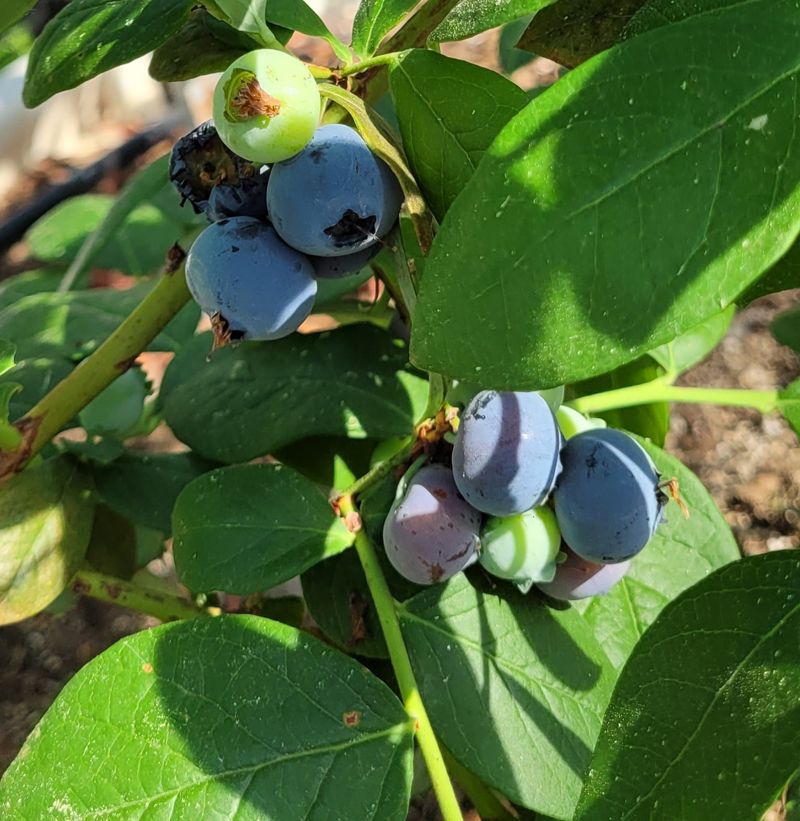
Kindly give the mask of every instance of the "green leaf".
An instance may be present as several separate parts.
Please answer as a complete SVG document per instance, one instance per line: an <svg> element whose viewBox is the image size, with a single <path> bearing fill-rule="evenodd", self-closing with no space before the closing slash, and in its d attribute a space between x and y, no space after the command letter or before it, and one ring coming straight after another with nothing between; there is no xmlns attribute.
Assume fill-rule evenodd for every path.
<svg viewBox="0 0 800 821"><path fill-rule="evenodd" d="M149 72L154 79L164 82L178 82L206 74L223 71L239 56L260 47L260 43L245 32L239 31L225 22L214 17L201 7L195 7L182 29L155 50L150 63Z"/></svg>
<svg viewBox="0 0 800 821"><path fill-rule="evenodd" d="M13 368L15 364L16 346L14 343L6 339L0 338L0 375L3 375Z"/></svg>
<svg viewBox="0 0 800 821"><path fill-rule="evenodd" d="M503 73L509 75L531 62L535 58L534 54L516 47L517 43L531 21L531 15L527 15L519 19L504 25L501 30L498 42L498 56Z"/></svg>
<svg viewBox="0 0 800 821"><path fill-rule="evenodd" d="M215 465L191 453L159 454L148 454L129 451L106 466L93 466L92 473L97 493L109 507L140 525L169 534L171 530L171 519L173 507L180 492L193 480L213 469Z"/></svg>
<svg viewBox="0 0 800 821"><path fill-rule="evenodd" d="M671 339L720 311L788 249L800 229L800 163L787 161L796 130L794 90L800 71L800 20L793 0L755 0L714 13L697 16L632 39L573 70L507 124L450 210L435 241L421 285L411 350L414 363L427 369L497 388L533 389L571 382L607 371ZM737 48L718 48L732 30L749 31Z"/></svg>
<svg viewBox="0 0 800 821"><path fill-rule="evenodd" d="M346 652L372 658L389 658L378 616L368 589L366 579L358 556L354 550L349 550L339 555L319 563L304 573L301 578L303 594L309 612L323 633Z"/></svg>
<svg viewBox="0 0 800 821"><path fill-rule="evenodd" d="M466 39L487 30L507 23L529 14L534 14L555 0L506 0L502 3L495 0L460 0L444 19L433 31L429 38L431 42L436 43Z"/></svg>
<svg viewBox="0 0 800 821"><path fill-rule="evenodd" d="M56 290L64 273L60 270L43 268L27 271L8 278L0 283L0 309L10 306L26 296L43 292L51 292Z"/></svg>
<svg viewBox="0 0 800 821"><path fill-rule="evenodd" d="M142 416L145 400L151 389L144 373L138 366L133 366L115 380L81 410L79 414L79 421L90 435L115 435L124 438L126 432L132 428Z"/></svg>
<svg viewBox="0 0 800 821"><path fill-rule="evenodd" d="M617 409L596 414L607 422L609 426L624 429L649 439L662 447L669 429L670 407L668 403L658 402L627 408ZM577 397L651 381L663 375L665 370L650 356L643 356L608 373L573 385L572 391Z"/></svg>
<svg viewBox="0 0 800 821"><path fill-rule="evenodd" d="M778 408L792 427L796 433L800 436L800 378L779 392Z"/></svg>
<svg viewBox="0 0 800 821"><path fill-rule="evenodd" d="M352 47L357 54L363 57L370 56L375 53L384 36L400 22L403 18L416 4L416 0L362 0L356 12L353 24L352 39Z"/></svg>
<svg viewBox="0 0 800 821"><path fill-rule="evenodd" d="M472 176L483 154L508 120L524 108L528 99L524 91L508 80L492 71L429 51L415 49L405 54L392 66L390 76L392 96L397 110L405 151L418 182L434 214L441 220L453 200Z"/></svg>
<svg viewBox="0 0 800 821"><path fill-rule="evenodd" d="M655 360L669 373L675 375L685 371L702 361L724 338L736 311L735 304L729 307L669 342L650 351L648 355Z"/></svg>
<svg viewBox="0 0 800 821"><path fill-rule="evenodd" d="M787 346L800 353L800 308L795 308L784 312L774 319L771 325L771 330L777 341L781 344Z"/></svg>
<svg viewBox="0 0 800 821"><path fill-rule="evenodd" d="M82 562L91 534L94 507L87 484L76 468L59 458L30 467L7 482L0 496L0 625L14 623L38 613L60 594Z"/></svg>
<svg viewBox="0 0 800 821"><path fill-rule="evenodd" d="M180 209L180 200L168 177L170 154L165 154L133 175L112 202L105 200L86 203L92 208L99 204L103 217L83 239L64 277L64 281L70 286L94 266L116 268L134 275L151 273L160 269L164 264L168 251L186 233L188 226L197 227L206 223L202 216L192 214L190 209ZM55 235L57 259L63 259L64 254L59 254L61 234L73 231L74 225L69 220L74 216L70 208L66 208L60 219L51 218L54 225L45 216L41 230L42 250L50 250L49 246ZM67 248L66 255L70 255L71 248Z"/></svg>
<svg viewBox="0 0 800 821"><path fill-rule="evenodd" d="M81 357L93 349L112 333L140 302L153 285L149 280L126 290L91 290L60 293L42 293L24 297L14 304L0 311L0 336L12 339L17 343L19 360L42 357ZM176 351L192 336L199 317L199 309L192 303L183 308L150 345L147 350Z"/></svg>
<svg viewBox="0 0 800 821"><path fill-rule="evenodd" d="M21 390L13 392L8 410L9 418L21 418L42 398L48 393L50 389L68 375L75 364L63 358L35 358L20 362L3 376L0 385L11 383L22 385Z"/></svg>
<svg viewBox="0 0 800 821"><path fill-rule="evenodd" d="M182 581L193 591L219 590L244 595L268 589L301 573L319 561L348 547L354 540L315 485L298 473L284 466L261 464L221 468L195 479L178 496L172 516L175 564Z"/></svg>
<svg viewBox="0 0 800 821"><path fill-rule="evenodd" d="M46 25L34 44L30 57L23 94L25 105L32 108L40 104L56 93L77 86L99 74L130 61L151 51L180 29L187 17L192 0L159 0L158 4L147 0L106 0L100 4L95 0L73 0Z"/></svg>
<svg viewBox="0 0 800 821"><path fill-rule="evenodd" d="M509 585L474 588L463 574L445 584L428 589L400 607L401 624L424 701L438 736L460 762L516 803L556 818L571 818L612 687L613 675L608 661L579 614L573 609L551 609L534 596L524 597Z"/></svg>
<svg viewBox="0 0 800 821"><path fill-rule="evenodd" d="M215 352L210 363L205 360L211 344L209 335L199 336L174 359L166 373L161 392L164 415L175 435L202 456L225 462L239 462L261 456L310 435L383 438L408 434L426 406L427 382L405 370L406 354L386 332L362 324L316 335L294 335L267 344L249 343Z"/></svg>
<svg viewBox="0 0 800 821"><path fill-rule="evenodd" d="M762 276L737 298L737 304L742 307L763 296L791 289L800 288L800 240L797 240L778 262L766 271Z"/></svg>
<svg viewBox="0 0 800 821"><path fill-rule="evenodd" d="M559 0L538 13L517 43L518 47L549 58L568 68L572 68L589 59L596 54L615 45L633 16L647 0Z"/></svg>
<svg viewBox="0 0 800 821"><path fill-rule="evenodd" d="M140 276L156 272L164 265L168 251L181 237L185 230L147 201L167 183L166 170L167 158L163 158L133 177L118 198L99 194L88 194L69 199L52 210L34 224L25 236L32 254L43 262L63 264L71 263L76 276L92 267L119 270L129 275Z"/></svg>
<svg viewBox="0 0 800 821"><path fill-rule="evenodd" d="M749 557L721 569L694 586L665 609L640 642L621 675L606 715L576 816L577 821L614 818L760 818L797 768L797 730L800 714L800 559L794 550Z"/></svg>
<svg viewBox="0 0 800 821"><path fill-rule="evenodd" d="M36 3L36 0L5 0L0 8L0 33L3 33L20 20L27 13L31 10Z"/></svg>
<svg viewBox="0 0 800 821"><path fill-rule="evenodd" d="M137 568L137 535L135 526L130 520L112 510L104 504L97 504L95 512L90 541L86 553L86 562L99 573L129 580Z"/></svg>
<svg viewBox="0 0 800 821"><path fill-rule="evenodd" d="M25 23L20 23L7 30L5 33L0 34L0 71L20 57L29 51L33 43L33 37L28 27Z"/></svg>
<svg viewBox="0 0 800 821"><path fill-rule="evenodd" d="M622 36L626 38L639 35L659 27L679 22L690 17L710 13L738 4L741 0L645 0L641 8L627 24Z"/></svg>
<svg viewBox="0 0 800 821"><path fill-rule="evenodd" d="M584 617L593 630L598 641L615 667L621 668L644 632L667 604L690 586L720 567L739 558L739 550L729 526L699 479L678 460L641 438L640 443L651 456L664 480L678 478L681 497L689 509L689 519L683 517L676 503L672 502L666 508L666 522L661 525L648 545L634 560L626 576L607 595L593 597L584 611Z"/></svg>
<svg viewBox="0 0 800 821"><path fill-rule="evenodd" d="M164 625L124 638L86 666L66 685L4 777L0 805L6 818L35 819L51 818L54 805L63 817L156 817L184 821L200 817L234 819L404 819L408 806L412 766L413 725L388 687L357 663L298 630L255 616L225 616Z"/></svg>
<svg viewBox="0 0 800 821"><path fill-rule="evenodd" d="M272 454L278 461L299 472L321 486L326 492L334 489L342 491L370 469L370 457L375 447L375 441L367 439L351 439L344 437L310 436L278 450Z"/></svg>
<svg viewBox="0 0 800 821"><path fill-rule="evenodd" d="M267 0L266 7L266 14L269 21L286 29L325 39L329 44L337 57L344 62L348 62L353 58L350 49L333 35L319 16L304 0Z"/></svg>

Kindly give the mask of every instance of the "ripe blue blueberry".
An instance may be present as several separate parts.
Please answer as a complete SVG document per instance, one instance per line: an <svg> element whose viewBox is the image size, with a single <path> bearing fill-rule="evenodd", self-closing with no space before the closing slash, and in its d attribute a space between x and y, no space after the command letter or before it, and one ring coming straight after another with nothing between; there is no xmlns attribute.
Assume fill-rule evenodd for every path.
<svg viewBox="0 0 800 821"><path fill-rule="evenodd" d="M289 160L275 164L271 172L268 188L268 210L274 227L287 244L307 254L324 257L349 255L369 247L387 234L397 220L402 196L397 180L384 162L374 155L356 131L343 125L329 125L318 128L312 139L300 153Z"/></svg>
<svg viewBox="0 0 800 821"><path fill-rule="evenodd" d="M555 510L564 540L580 557L592 562L604 564L624 561L633 557L648 543L661 519L665 498L658 488L659 474L647 453L632 437L618 430L600 428L579 433L568 440L562 452L563 471L554 492Z"/></svg>
<svg viewBox="0 0 800 821"><path fill-rule="evenodd" d="M310 262L305 256L285 245L271 227L253 218L237 217L213 223L201 233L191 248L186 263L187 282L191 293L202 309L216 320L215 329L221 339L271 340L286 336L298 328L312 309L317 288Z"/></svg>
<svg viewBox="0 0 800 821"><path fill-rule="evenodd" d="M612 564L597 564L585 560L567 548L564 561L556 566L555 576L551 581L537 585L540 590L555 599L568 601L584 599L592 596L605 594L623 578L630 566L630 560Z"/></svg>
<svg viewBox="0 0 800 821"><path fill-rule="evenodd" d="M206 215L211 222L232 217L244 216L267 220L266 192L269 175L268 167L240 161L238 179L219 183L212 188L205 210Z"/></svg>
<svg viewBox="0 0 800 821"><path fill-rule="evenodd" d="M392 508L384 523L383 536L385 552L392 566L405 578L417 584L426 585L444 581L476 561L480 544L479 535L481 515L468 505L458 493L449 469L441 465L431 465L422 468L411 478L405 491Z"/></svg>
<svg viewBox="0 0 800 821"><path fill-rule="evenodd" d="M473 398L462 415L453 455L453 472L456 484L464 497L473 507L494 516L513 516L543 503L551 491L561 468L559 457L561 437L553 412L543 397L536 392L510 392L482 391Z"/></svg>
<svg viewBox="0 0 800 821"><path fill-rule="evenodd" d="M360 271L367 266L372 259L380 252L381 247L378 243L350 255L335 257L325 257L313 256L309 257L317 278L327 279L340 278Z"/></svg>

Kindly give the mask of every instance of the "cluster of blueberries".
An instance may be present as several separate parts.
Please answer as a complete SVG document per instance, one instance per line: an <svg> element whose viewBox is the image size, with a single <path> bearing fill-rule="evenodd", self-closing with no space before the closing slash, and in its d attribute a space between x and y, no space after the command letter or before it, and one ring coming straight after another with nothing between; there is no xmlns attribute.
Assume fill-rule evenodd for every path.
<svg viewBox="0 0 800 821"><path fill-rule="evenodd" d="M555 599L572 600L605 593L624 576L632 558L646 546L662 519L667 497L660 489L660 477L648 454L632 437L562 406L556 415L542 395L535 392L480 391L463 411L452 451L452 467L430 463L404 476L383 530L384 547L390 563L406 580L425 585L443 581L478 561L491 574L513 582L525 593L534 585Z"/></svg>
<svg viewBox="0 0 800 821"><path fill-rule="evenodd" d="M185 266L190 293L212 320L217 344L235 340L273 340L294 332L312 311L319 278L339 277L363 269L397 221L403 196L394 174L353 129L342 125L319 126L321 103L316 82L305 64L288 54L262 49L237 58L221 76L214 93L213 118L175 143L169 175L183 197L212 222L193 243ZM533 584L555 598L576 599L608 591L624 574L631 558L647 544L661 520L666 497L660 490L658 473L645 451L628 434L601 427L563 406L555 413L540 393L480 391L465 405L452 452L452 468L440 463L411 468L401 483L383 529L385 551L395 569L412 582L425 585L443 581L479 560L488 572L513 582L526 593Z"/></svg>
<svg viewBox="0 0 800 821"><path fill-rule="evenodd" d="M316 84L305 65L290 55L261 49L237 59L222 76L215 91L214 117L179 140L173 148L169 175L181 195L212 222L194 241L186 261L187 284L196 302L211 317L218 343L242 340L274 340L296 331L313 309L319 278L340 277L361 270L381 248L381 241L396 224L403 196L393 172L371 150L356 131L344 125L317 126L321 104Z"/></svg>

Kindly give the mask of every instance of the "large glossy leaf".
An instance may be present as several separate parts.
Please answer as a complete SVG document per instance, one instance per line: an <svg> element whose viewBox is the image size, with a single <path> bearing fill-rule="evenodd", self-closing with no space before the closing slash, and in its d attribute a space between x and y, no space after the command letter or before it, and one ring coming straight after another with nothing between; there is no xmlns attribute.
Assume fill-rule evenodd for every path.
<svg viewBox="0 0 800 821"><path fill-rule="evenodd" d="M614 679L609 662L575 609L553 610L535 596L523 597L509 585L475 588L463 574L444 585L436 586L405 603L400 610L401 623L420 688L437 734L458 760L514 801L551 817L571 819Z"/></svg>
<svg viewBox="0 0 800 821"><path fill-rule="evenodd" d="M789 248L800 227L800 155L791 148L796 135L795 88L800 70L800 21L794 0L756 0L657 29L632 39L576 68L509 122L488 151L467 187L450 209L425 266L412 341L412 359L423 367L498 388L544 388L603 372L677 336L725 307ZM733 30L749 32L730 47L720 47Z"/></svg>
<svg viewBox="0 0 800 821"><path fill-rule="evenodd" d="M406 13L416 5L416 0L361 0L353 22L352 41L352 47L356 53L362 56L370 56L375 52L383 37L398 23L402 20Z"/></svg>
<svg viewBox="0 0 800 821"><path fill-rule="evenodd" d="M168 249L181 239L185 229L149 202L156 192L167 184L165 156L135 176L118 198L97 194L88 194L70 199L55 208L34 224L25 237L33 256L46 263L69 264L78 269L76 275L92 266L118 270L131 275L140 276L156 272L164 265Z"/></svg>
<svg viewBox="0 0 800 821"><path fill-rule="evenodd" d="M720 9L739 4L741 0L645 0L641 7L627 24L622 34L625 38L635 36L662 26L676 23L689 17L715 12Z"/></svg>
<svg viewBox="0 0 800 821"><path fill-rule="evenodd" d="M466 39L487 30L517 19L528 14L533 14L550 4L554 0L506 0L502 3L495 0L460 0L439 25L435 28L430 36L430 40L435 43Z"/></svg>
<svg viewBox="0 0 800 821"><path fill-rule="evenodd" d="M74 87L103 72L128 62L154 49L179 29L188 15L193 0L159 0L158 4L147 0L106 0L100 3L95 0L73 0L46 25L35 42L30 56L23 95L27 107L35 107L56 93Z"/></svg>
<svg viewBox="0 0 800 821"><path fill-rule="evenodd" d="M746 558L721 569L691 588L665 609L640 642L623 671L606 714L576 817L580 821L614 818L760 819L798 766L797 734L800 716L800 556L792 550Z"/></svg>
<svg viewBox="0 0 800 821"><path fill-rule="evenodd" d="M3 486L0 496L0 625L22 620L42 610L62 592L82 561L90 539L94 507L87 484L75 467L63 460L51 460L20 473Z"/></svg>
<svg viewBox="0 0 800 821"><path fill-rule="evenodd" d="M97 493L109 507L140 525L170 534L172 509L181 490L194 479L216 466L190 453L160 454L135 453L129 451L109 464L92 466L92 473Z"/></svg>
<svg viewBox="0 0 800 821"><path fill-rule="evenodd" d="M80 356L90 351L111 334L141 301L153 286L153 282L143 282L126 290L91 290L60 293L40 293L26 297L0 311L0 336L11 339L17 344L19 360L42 357L70 357ZM199 317L199 309L192 303L183 308L149 346L149 350L176 351L192 336Z"/></svg>
<svg viewBox="0 0 800 821"><path fill-rule="evenodd" d="M282 465L241 465L215 470L192 481L179 495L173 511L174 556L180 578L190 589L200 591L218 590L245 595L270 588L306 570L317 562L348 547L353 539L318 488L302 475Z"/></svg>
<svg viewBox="0 0 800 821"><path fill-rule="evenodd" d="M405 351L397 346L386 332L364 325L354 325L329 333L314 335L295 335L266 344L252 343L215 352L210 363L205 360L211 345L210 336L200 336L182 351L168 369L161 393L165 418L176 435L198 453L225 462L243 461L266 454L309 435L330 435L383 438L408 434L426 406L427 382L405 370Z"/></svg>
<svg viewBox="0 0 800 821"><path fill-rule="evenodd" d="M28 359L20 363L3 375L1 384L15 383L22 386L21 390L12 396L9 407L9 416L13 419L17 419L23 416L60 381L67 376L75 364L64 358L40 358Z"/></svg>
<svg viewBox="0 0 800 821"><path fill-rule="evenodd" d="M163 82L175 82L189 79L205 74L224 71L239 56L260 47L259 43L245 32L239 31L225 22L214 17L201 7L196 7L181 30L154 51L149 70L152 77Z"/></svg>
<svg viewBox="0 0 800 821"><path fill-rule="evenodd" d="M675 502L668 503L665 521L649 544L634 560L626 576L608 594L590 599L584 615L610 660L617 668L621 668L644 632L667 604L687 588L720 567L739 558L739 550L729 526L698 478L677 459L644 440L640 441L654 461L664 480L675 478L679 481L681 496L688 508L689 518L684 518Z"/></svg>
<svg viewBox="0 0 800 821"><path fill-rule="evenodd" d="M256 616L226 616L160 626L125 638L82 669L66 686L28 740L0 784L0 808L4 817L32 821L53 817L53 808L63 818L168 818L178 821L199 819L375 819L401 821L406 815L411 781L413 725L389 688L354 661L300 631Z"/></svg>
<svg viewBox="0 0 800 821"><path fill-rule="evenodd" d="M464 61L452 59L430 51L415 49L406 54L391 67L390 82L406 154L422 190L434 214L441 220L451 203L471 177L485 151L508 120L525 107L528 97L522 89L496 73Z"/></svg>
<svg viewBox="0 0 800 821"><path fill-rule="evenodd" d="M566 67L572 68L614 45L618 40L633 16L646 0L559 0L538 13L517 43L518 47L549 58Z"/></svg>

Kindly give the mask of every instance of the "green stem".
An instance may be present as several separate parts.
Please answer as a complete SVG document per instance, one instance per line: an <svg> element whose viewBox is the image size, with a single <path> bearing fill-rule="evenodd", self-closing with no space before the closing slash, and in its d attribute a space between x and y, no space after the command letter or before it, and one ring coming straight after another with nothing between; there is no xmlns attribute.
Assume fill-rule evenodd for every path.
<svg viewBox="0 0 800 821"><path fill-rule="evenodd" d="M578 398L567 403L570 407L587 414L659 402L702 403L755 408L764 414L777 409L779 396L777 391L758 391L754 390L682 387L670 384L662 378L649 382L607 391Z"/></svg>
<svg viewBox="0 0 800 821"><path fill-rule="evenodd" d="M342 497L356 496L375 484L392 470L405 462L413 453L417 445L418 439L414 436L409 436L400 449L392 456L376 465L365 474L359 478L343 492Z"/></svg>
<svg viewBox="0 0 800 821"><path fill-rule="evenodd" d="M483 821L515 821L515 818L502 803L495 793L476 775L458 762L446 748L442 746L441 750L447 767L458 784L468 796L478 814Z"/></svg>
<svg viewBox="0 0 800 821"><path fill-rule="evenodd" d="M406 711L415 720L417 741L425 761L444 821L462 821L463 817L435 735L421 697L401 631L395 604L369 537L363 529L358 529L355 539L355 547L362 565L375 606ZM340 500L340 511L343 516L357 512L352 497L346 496Z"/></svg>
<svg viewBox="0 0 800 821"><path fill-rule="evenodd" d="M204 616L215 616L221 613L220 609L215 607L199 607L181 598L156 591L152 591L127 581L87 569L76 572L70 586L74 593L121 606L166 621L182 620Z"/></svg>
<svg viewBox="0 0 800 821"><path fill-rule="evenodd" d="M359 74L375 67L391 65L397 61L400 52L393 52L379 54L374 56L346 66L340 69L339 73L342 77L346 77Z"/></svg>
<svg viewBox="0 0 800 821"><path fill-rule="evenodd" d="M0 478L18 471L52 439L84 407L112 382L129 368L135 357L139 355L190 299L182 266L173 273L165 274L137 307L107 339L44 397L15 425L24 436L21 445L14 450L0 451Z"/></svg>

